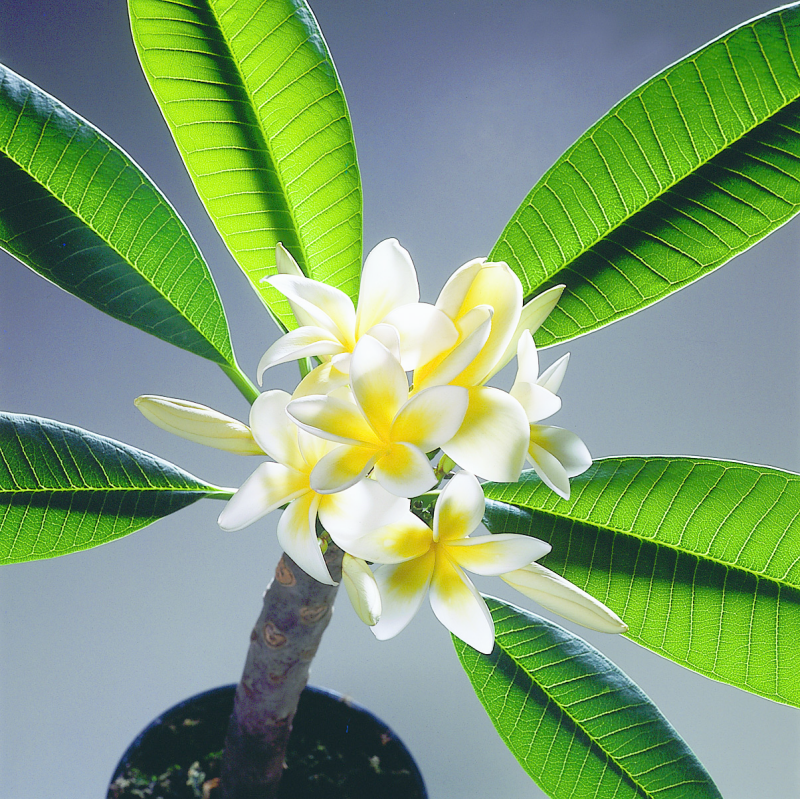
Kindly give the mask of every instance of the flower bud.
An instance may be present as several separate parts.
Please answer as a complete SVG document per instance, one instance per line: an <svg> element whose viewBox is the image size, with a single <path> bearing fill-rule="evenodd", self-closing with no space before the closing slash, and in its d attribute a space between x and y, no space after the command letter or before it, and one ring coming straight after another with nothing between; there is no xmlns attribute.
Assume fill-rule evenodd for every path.
<svg viewBox="0 0 800 799"><path fill-rule="evenodd" d="M379 621L382 609L380 596L377 583L373 573L365 561L345 553L343 558L342 569L342 580L352 605L360 619L369 626L374 626Z"/></svg>
<svg viewBox="0 0 800 799"><path fill-rule="evenodd" d="M143 395L134 400L134 404L147 419L157 426L178 436L212 447L243 455L264 455L263 451L255 441L249 427L241 422L200 404L189 401L151 395Z"/></svg>
<svg viewBox="0 0 800 799"><path fill-rule="evenodd" d="M554 572L534 562L522 568L500 575L503 580L514 588L544 607L565 618L588 628L605 633L625 633L629 628L616 614L595 598Z"/></svg>

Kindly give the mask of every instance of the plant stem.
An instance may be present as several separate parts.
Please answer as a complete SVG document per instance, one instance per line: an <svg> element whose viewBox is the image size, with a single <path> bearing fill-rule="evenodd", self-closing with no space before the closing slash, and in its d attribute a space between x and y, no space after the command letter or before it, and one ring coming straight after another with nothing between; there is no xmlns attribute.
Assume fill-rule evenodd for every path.
<svg viewBox="0 0 800 799"><path fill-rule="evenodd" d="M284 553L265 593L263 608L250 637L250 644L242 677L236 691L233 712L229 722L221 773L222 799L272 799L276 794L284 766L286 749L300 695L308 680L309 667L332 615L332 606L338 586L323 585L309 576ZM333 578L338 582L341 578L342 550L330 543L325 554L325 560Z"/></svg>
<svg viewBox="0 0 800 799"><path fill-rule="evenodd" d="M251 405L260 394L258 387L241 371L238 365L234 361L234 365L220 364L220 367L226 375L234 384Z"/></svg>

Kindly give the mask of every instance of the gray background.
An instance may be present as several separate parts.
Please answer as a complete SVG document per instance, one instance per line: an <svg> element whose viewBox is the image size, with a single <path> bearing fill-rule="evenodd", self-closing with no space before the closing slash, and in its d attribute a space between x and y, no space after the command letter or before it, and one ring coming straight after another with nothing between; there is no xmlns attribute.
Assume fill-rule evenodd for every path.
<svg viewBox="0 0 800 799"><path fill-rule="evenodd" d="M470 257L486 253L534 181L576 137L630 89L711 38L770 7L760 0L652 2L383 2L319 0L313 4L339 68L352 113L364 182L366 247L394 235L409 249L419 270L424 298L433 301L446 276ZM10 566L0 572L0 795L9 799L102 797L114 764L131 739L160 711L193 693L237 679L262 592L278 558L273 517L237 534L221 534L214 522L221 505L206 501L111 545L57 560ZM627 454L694 454L764 463L798 471L798 222L793 222L719 272L645 312L569 345L573 356L562 392L564 408L554 421L581 434L595 456ZM246 420L246 404L215 366L99 314L0 253L0 407L55 418L155 451L210 481L238 486L257 461L204 449L150 427L131 405L134 396L149 392L194 399ZM113 136L158 183L191 227L215 272L241 363L250 374L276 332L203 214L136 63L123 1L77 0L58 8L40 0L0 0L0 60L51 92ZM395 728L418 758L433 798L541 796L496 735L455 658L448 636L426 607L405 632L391 642L377 643L342 600L312 670L312 681L341 691L373 709ZM800 792L798 712L698 676L619 637L586 635L644 688L699 755L727 799L795 799ZM271 384L291 388L294 370L273 371ZM566 349L545 352L547 365ZM511 597L492 581L483 588Z"/></svg>

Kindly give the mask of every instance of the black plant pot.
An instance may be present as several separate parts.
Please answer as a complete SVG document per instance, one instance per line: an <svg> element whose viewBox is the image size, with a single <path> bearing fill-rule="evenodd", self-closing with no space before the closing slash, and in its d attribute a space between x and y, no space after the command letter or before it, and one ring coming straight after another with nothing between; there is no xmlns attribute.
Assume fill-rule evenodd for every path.
<svg viewBox="0 0 800 799"><path fill-rule="evenodd" d="M287 767L281 782L279 797L300 799L428 799L421 775L410 753L390 729L366 709L331 691L307 686L301 697L287 754ZM125 752L112 777L106 799L126 799L134 797L162 797L166 799L197 799L209 791L219 773L220 758L236 686L228 685L199 694L174 706L148 725Z"/></svg>

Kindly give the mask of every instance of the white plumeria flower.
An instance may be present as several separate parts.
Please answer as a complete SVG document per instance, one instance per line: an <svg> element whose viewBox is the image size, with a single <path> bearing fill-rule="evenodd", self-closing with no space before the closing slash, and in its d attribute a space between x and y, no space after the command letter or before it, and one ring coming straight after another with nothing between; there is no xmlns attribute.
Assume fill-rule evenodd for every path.
<svg viewBox="0 0 800 799"><path fill-rule="evenodd" d="M467 472L458 472L441 492L435 507L432 529L410 512L361 537L349 536L346 526L334 525L338 539L351 554L364 560L384 564L375 573L382 600L382 615L372 630L379 640L394 637L409 623L428 592L434 613L452 633L480 652L490 653L494 643L494 623L484 601L464 570L483 575L497 575L516 570L548 553L551 545L532 537L512 534L468 536L480 527L485 507L483 491L476 478Z"/></svg>
<svg viewBox="0 0 800 799"><path fill-rule="evenodd" d="M431 356L436 347L451 346L458 337L455 327L445 314L428 304L419 303L419 287L413 263L407 251L394 238L381 241L369 254L362 270L357 308L347 295L339 289L305 277L286 250L280 244L275 255L280 275L267 278L268 282L288 298L300 326L279 338L266 352L258 365L257 376L260 381L265 370L277 364L312 356L321 358L326 369L314 378L317 384L329 379L340 384L349 371L350 354L361 337L381 323L390 323L398 331L405 368L412 368L420 360ZM304 393L315 393L307 388Z"/></svg>
<svg viewBox="0 0 800 799"><path fill-rule="evenodd" d="M463 386L469 390L469 405L461 430L441 449L461 467L485 478L505 482L517 481L524 465L529 442L528 420L518 402L506 392L484 384L513 358L522 331L536 331L556 304L564 287L557 286L542 293L523 306L523 293L520 281L507 264L476 259L464 265L453 274L442 290L436 304L454 323L459 335L456 343L439 351L434 358L420 364L414 372L414 391L434 385L448 384Z"/></svg>
<svg viewBox="0 0 800 799"><path fill-rule="evenodd" d="M265 454L255 440L249 427L241 422L206 406L190 401L153 395L142 395L134 400L135 407L152 423L168 432L204 445L243 455Z"/></svg>
<svg viewBox="0 0 800 799"><path fill-rule="evenodd" d="M518 401L525 411L530 431L527 453L527 458L542 481L563 498L568 499L570 494L569 478L583 473L592 463L591 456L586 446L576 434L562 428L536 424L561 409L561 401L557 394L566 371L569 355L565 355L551 366L540 376L537 351L530 332L526 330L519 339L517 355L518 359L518 374L509 394Z"/></svg>
<svg viewBox="0 0 800 799"><path fill-rule="evenodd" d="M319 460L311 475L311 487L322 494L342 490L357 483L372 469L374 479L390 492L403 497L412 497L431 489L438 482L426 453L436 450L452 437L460 426L467 407L467 390L456 386L436 386L409 397L409 388L406 373L393 354L372 335L362 338L355 347L350 364L350 386L353 402L342 398L335 393L324 396L306 396L293 400L287 407L288 413L303 430L341 444Z"/></svg>
<svg viewBox="0 0 800 799"><path fill-rule="evenodd" d="M286 505L277 527L278 540L285 552L312 577L322 583L335 584L324 561L316 533L316 521L318 517L325 528L347 524L355 530L366 531L374 525L376 519L390 519L408 507L373 481L365 481L339 494L318 494L310 486L310 476L314 467L335 445L297 428L286 414L286 407L292 398L286 392L274 390L260 395L251 408L250 424L254 438L264 452L275 460L260 465L227 503L218 520L220 527L227 531L240 530L281 506Z"/></svg>
<svg viewBox="0 0 800 799"><path fill-rule="evenodd" d="M546 608L563 617L590 629L606 633L625 633L629 628L612 610L596 599L561 576L536 562L519 569L499 576L514 588Z"/></svg>

